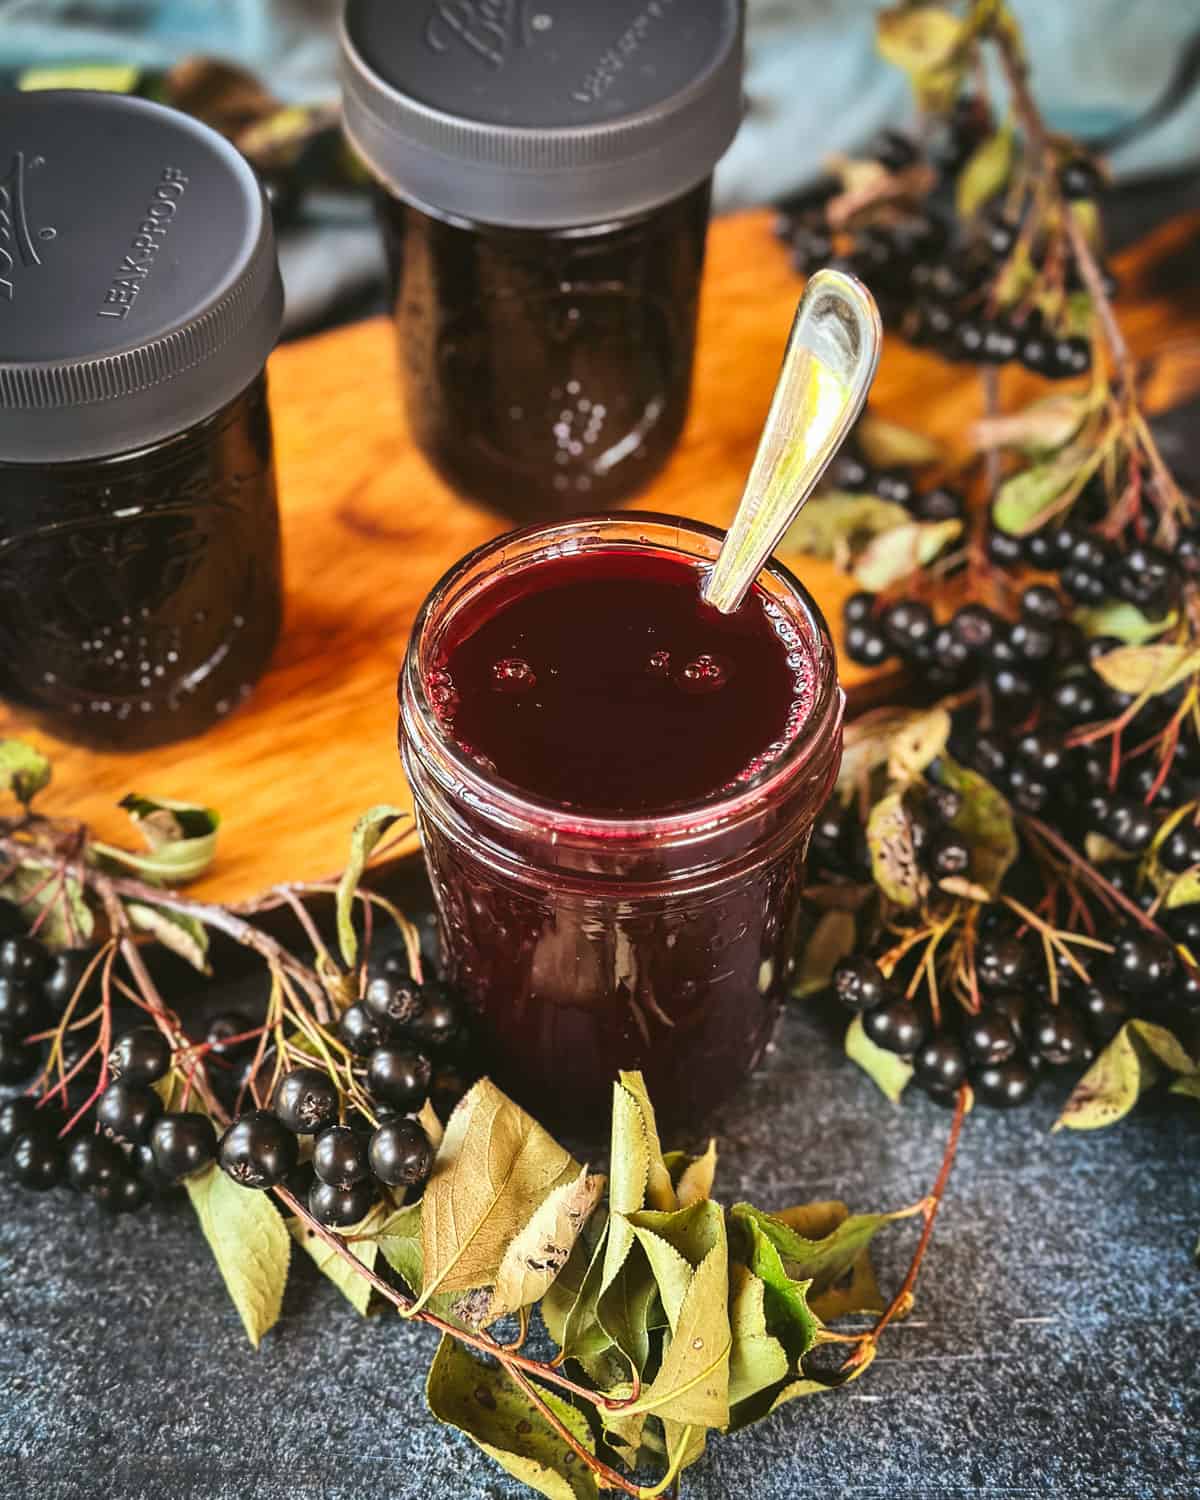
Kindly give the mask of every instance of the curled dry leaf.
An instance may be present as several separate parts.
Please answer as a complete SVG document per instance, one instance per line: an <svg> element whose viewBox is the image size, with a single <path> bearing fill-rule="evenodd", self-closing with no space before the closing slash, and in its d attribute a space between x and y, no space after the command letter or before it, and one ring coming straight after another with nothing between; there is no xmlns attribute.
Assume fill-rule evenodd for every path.
<svg viewBox="0 0 1200 1500"><path fill-rule="evenodd" d="M874 496L833 491L814 497L805 505L781 541L779 550L782 554L801 553L810 556L836 560L844 564L854 550L869 539L906 523L911 518L903 506Z"/></svg>
<svg viewBox="0 0 1200 1500"><path fill-rule="evenodd" d="M928 892L929 881L917 863L911 822L899 792L892 792L880 799L871 809L866 831L874 881L886 896L900 906L908 908L916 907Z"/></svg>
<svg viewBox="0 0 1200 1500"><path fill-rule="evenodd" d="M1160 1078L1164 1067L1172 1072L1187 1076L1195 1070L1196 1064L1173 1034L1164 1028L1142 1020L1133 1020L1125 1024L1076 1085L1053 1129L1089 1130L1107 1127L1128 1114L1142 1093Z"/></svg>
<svg viewBox="0 0 1200 1500"><path fill-rule="evenodd" d="M859 420L855 428L855 436L868 462L876 468L920 468L939 463L944 456L941 446L926 434L882 418L869 409Z"/></svg>
<svg viewBox="0 0 1200 1500"><path fill-rule="evenodd" d="M177 913L156 906L133 902L125 902L125 910L133 926L152 935L166 948L181 957L202 974L209 974L207 929L195 918L184 913Z"/></svg>
<svg viewBox="0 0 1200 1500"><path fill-rule="evenodd" d="M352 831L350 855L338 885L336 900L336 908L339 944L343 960L348 966L357 962L358 940L353 918L355 896L368 860L382 837L396 821L409 816L404 809L387 804L371 807L358 818Z"/></svg>
<svg viewBox="0 0 1200 1500"><path fill-rule="evenodd" d="M880 592L933 561L944 548L961 534L963 524L958 519L935 522L910 521L882 533L872 539L859 556L854 568L854 577L861 587L872 592Z"/></svg>
<svg viewBox="0 0 1200 1500"><path fill-rule="evenodd" d="M1195 645L1162 643L1123 646L1096 658L1091 667L1107 685L1120 692L1137 696L1162 694L1200 670L1200 650Z"/></svg>
<svg viewBox="0 0 1200 1500"><path fill-rule="evenodd" d="M90 850L104 862L121 870L131 870L144 879L164 885L180 885L196 879L207 871L215 858L220 816L215 810L196 804L129 794L120 803L144 837L149 851L145 855L93 840Z"/></svg>
<svg viewBox="0 0 1200 1500"><path fill-rule="evenodd" d="M944 753L951 731L951 721L949 713L940 706L915 715L892 737L888 759L888 774L891 781L910 782L920 777L932 762Z"/></svg>
<svg viewBox="0 0 1200 1500"><path fill-rule="evenodd" d="M589 1174L585 1166L573 1180L561 1184L548 1195L524 1227L510 1242L500 1263L486 1320L490 1322L539 1300L565 1265L584 1226L598 1202L605 1184L603 1175Z"/></svg>
<svg viewBox="0 0 1200 1500"><path fill-rule="evenodd" d="M1074 439L1089 415L1096 410L1096 398L1090 389L1084 393L1060 393L1039 400L1019 411L979 419L971 429L971 443L978 449L1012 448L1034 457L1056 452Z"/></svg>

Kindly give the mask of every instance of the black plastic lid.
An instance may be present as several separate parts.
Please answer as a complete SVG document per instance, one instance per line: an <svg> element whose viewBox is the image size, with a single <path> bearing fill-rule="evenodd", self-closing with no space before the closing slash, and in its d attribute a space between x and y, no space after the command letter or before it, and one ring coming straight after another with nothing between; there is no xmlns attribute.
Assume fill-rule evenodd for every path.
<svg viewBox="0 0 1200 1500"><path fill-rule="evenodd" d="M531 227L560 227L609 221L642 212L684 192L707 176L736 133L742 114L743 0L348 0L342 26L341 67L346 132L373 172L392 192L444 213L496 224Z"/></svg>
<svg viewBox="0 0 1200 1500"><path fill-rule="evenodd" d="M0 94L0 462L51 463L126 453L185 430L217 411L256 378L279 335L282 295L269 207L252 169L232 146L208 127L167 108L134 98L83 90Z"/></svg>

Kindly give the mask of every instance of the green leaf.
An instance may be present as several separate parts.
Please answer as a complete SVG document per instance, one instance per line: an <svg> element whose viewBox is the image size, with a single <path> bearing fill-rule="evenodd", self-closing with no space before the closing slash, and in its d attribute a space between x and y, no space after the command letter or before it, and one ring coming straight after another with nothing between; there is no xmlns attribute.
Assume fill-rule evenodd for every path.
<svg viewBox="0 0 1200 1500"><path fill-rule="evenodd" d="M580 1305L587 1292L589 1276L598 1265L602 1269L604 1235L607 1223L607 1213L602 1209L594 1220L603 1219L604 1223L597 1234L586 1230L577 1242L565 1266L543 1297L540 1310L548 1331L560 1349L565 1349L570 1323L577 1310L590 1327L594 1323L595 1299L599 1293L599 1270L595 1270L595 1288L585 1307Z"/></svg>
<svg viewBox="0 0 1200 1500"><path fill-rule="evenodd" d="M1120 692L1137 696L1162 694L1200 670L1200 649L1190 644L1147 644L1122 646L1094 659L1090 665L1107 685Z"/></svg>
<svg viewBox="0 0 1200 1500"><path fill-rule="evenodd" d="M421 1238L421 1201L401 1207L388 1218L372 1238L386 1261L403 1280L414 1297L419 1297L423 1288L423 1260ZM430 1296L426 1304L429 1311L459 1326L473 1330L477 1329L480 1314L486 1312L490 1299L486 1294L454 1292Z"/></svg>
<svg viewBox="0 0 1200 1500"><path fill-rule="evenodd" d="M61 882L53 876L50 868L28 862L16 869L0 886L0 896L17 904L27 926L35 930L39 940L55 951L85 945L94 933L95 919L77 877L68 874Z"/></svg>
<svg viewBox="0 0 1200 1500"><path fill-rule="evenodd" d="M817 495L807 502L783 538L778 549L781 554L801 553L810 556L844 561L853 550L869 539L905 523L912 518L903 506L872 496L833 491Z"/></svg>
<svg viewBox="0 0 1200 1500"><path fill-rule="evenodd" d="M767 1331L785 1348L792 1368L799 1368L799 1362L818 1340L821 1324L809 1306L808 1294L811 1283L808 1279L795 1279L789 1274L779 1250L761 1222L764 1217L744 1203L731 1210L749 1239L749 1268L764 1284L764 1306Z"/></svg>
<svg viewBox="0 0 1200 1500"><path fill-rule="evenodd" d="M855 427L855 437L868 462L876 468L922 468L941 462L944 456L942 446L925 434L882 418L872 410L868 410L859 419Z"/></svg>
<svg viewBox="0 0 1200 1500"><path fill-rule="evenodd" d="M780 1252L789 1275L794 1279L808 1279L811 1283L809 1303L829 1292L855 1269L877 1234L893 1223L911 1216L911 1211L850 1215L845 1203L835 1200L802 1205L771 1215L745 1204L737 1205L732 1212L743 1219L752 1218Z"/></svg>
<svg viewBox="0 0 1200 1500"><path fill-rule="evenodd" d="M39 791L43 790L51 781L52 769L49 759L33 746L16 739L0 739L0 785L27 807Z"/></svg>
<svg viewBox="0 0 1200 1500"><path fill-rule="evenodd" d="M288 1269L291 1239L280 1215L275 1209L267 1193L239 1186L215 1165L186 1179L184 1184L216 1263L253 1346L257 1348L263 1336L278 1321Z"/></svg>
<svg viewBox="0 0 1200 1500"><path fill-rule="evenodd" d="M803 998L828 988L836 964L854 949L856 938L856 924L852 913L832 909L822 914L801 952L797 978L791 990L794 997Z"/></svg>
<svg viewBox="0 0 1200 1500"><path fill-rule="evenodd" d="M485 1078L471 1089L452 1114L422 1199L422 1249L425 1280L418 1305L424 1305L430 1295L494 1286L507 1251L554 1190L580 1178L580 1166L541 1126Z"/></svg>
<svg viewBox="0 0 1200 1500"><path fill-rule="evenodd" d="M912 716L892 738L888 760L889 780L907 782L917 779L945 750L951 731L950 714L940 706Z"/></svg>
<svg viewBox="0 0 1200 1500"><path fill-rule="evenodd" d="M187 914L170 911L161 907L134 902L125 902L125 910L133 927L151 934L166 948L184 959L203 975L211 972L207 957L209 942L207 930L199 920Z"/></svg>
<svg viewBox="0 0 1200 1500"><path fill-rule="evenodd" d="M333 1250L303 1221L297 1218L290 1218L286 1225L293 1238L310 1256L318 1268L338 1289L361 1315L366 1315L372 1292L370 1283L350 1266L343 1257ZM367 1238L353 1241L348 1245L356 1259L369 1271L374 1269L379 1248L376 1240Z"/></svg>
<svg viewBox="0 0 1200 1500"><path fill-rule="evenodd" d="M899 1103L902 1093L914 1074L912 1065L897 1054L878 1047L865 1033L861 1016L855 1016L848 1027L845 1039L846 1056L859 1065L893 1103Z"/></svg>
<svg viewBox="0 0 1200 1500"><path fill-rule="evenodd" d="M211 866L216 852L216 837L220 819L215 810L194 804L129 794L119 804L129 815L143 836L150 852L143 854L98 842L92 843L91 850L107 864L134 871L143 878L160 884L179 885L198 878Z"/></svg>
<svg viewBox="0 0 1200 1500"><path fill-rule="evenodd" d="M682 1425L723 1428L729 1420L728 1383L731 1338L728 1313L728 1258L723 1219L719 1221L718 1240L695 1271L665 1341L662 1361L654 1381L625 1412L626 1417L650 1412Z"/></svg>
<svg viewBox="0 0 1200 1500"><path fill-rule="evenodd" d="M1018 843L1010 806L1001 793L979 774L960 765L948 756L943 756L938 767L941 784L961 793L962 805L951 825L967 839L971 852L971 880L990 896L995 896L1018 853Z"/></svg>
<svg viewBox="0 0 1200 1500"><path fill-rule="evenodd" d="M1036 530L1058 512L1069 507L1103 459L1103 449L1098 445L1090 445L1082 452L1074 446L1063 449L1054 458L1032 465L1007 479L1000 487L993 505L993 521L997 528L1012 535L1025 536Z"/></svg>
<svg viewBox="0 0 1200 1500"><path fill-rule="evenodd" d="M349 966L356 964L358 953L358 940L353 918L355 896L369 858L382 837L397 820L409 816L404 809L387 804L371 807L359 817L352 830L350 857L339 882L336 898L336 909L339 944L343 960Z"/></svg>
<svg viewBox="0 0 1200 1500"><path fill-rule="evenodd" d="M928 888L928 881L917 862L910 819L899 792L893 792L882 798L872 808L867 822L866 836L871 857L872 875L876 884L890 900L903 907L912 908L918 906Z"/></svg>
<svg viewBox="0 0 1200 1500"><path fill-rule="evenodd" d="M1140 1095L1161 1077L1162 1067L1187 1076L1195 1069L1196 1064L1172 1033L1163 1028L1141 1020L1133 1020L1126 1023L1079 1081L1069 1098L1053 1129L1067 1128L1081 1130L1103 1128L1124 1117L1133 1107Z"/></svg>
<svg viewBox="0 0 1200 1500"><path fill-rule="evenodd" d="M1072 614L1073 621L1089 636L1113 636L1132 645L1140 645L1162 634L1176 623L1177 615L1173 612L1159 621L1149 620L1135 605L1122 602L1111 602L1097 608L1078 609Z"/></svg>
<svg viewBox="0 0 1200 1500"><path fill-rule="evenodd" d="M635 1246L613 1279L601 1292L597 1306L598 1322L609 1342L639 1374L645 1369L650 1353L650 1330L662 1322L662 1313L655 1317L655 1303L659 1290L654 1272L644 1252Z"/></svg>
<svg viewBox="0 0 1200 1500"><path fill-rule="evenodd" d="M956 206L960 218L967 219L972 217L985 205L1004 189L1009 179L1014 161L1014 143L1011 125L1005 124L976 147L958 175L955 188Z"/></svg>
<svg viewBox="0 0 1200 1500"><path fill-rule="evenodd" d="M440 1422L458 1428L514 1477L551 1500L597 1500L598 1490L592 1473L518 1386L508 1379L500 1367L477 1360L453 1338L444 1335L427 1377L426 1392L431 1411ZM594 1443L584 1415L544 1387L537 1387L539 1396L585 1449L594 1453Z"/></svg>
<svg viewBox="0 0 1200 1500"><path fill-rule="evenodd" d="M735 1262L730 1268L730 1318L732 1342L730 1355L729 1400L732 1407L787 1377L790 1367L788 1355L782 1343L768 1331L764 1304L765 1282L744 1266Z"/></svg>
<svg viewBox="0 0 1200 1500"><path fill-rule="evenodd" d="M853 571L854 576L861 588L878 593L898 582L933 561L946 546L960 535L963 524L958 520L919 522L910 520L875 536L858 556Z"/></svg>

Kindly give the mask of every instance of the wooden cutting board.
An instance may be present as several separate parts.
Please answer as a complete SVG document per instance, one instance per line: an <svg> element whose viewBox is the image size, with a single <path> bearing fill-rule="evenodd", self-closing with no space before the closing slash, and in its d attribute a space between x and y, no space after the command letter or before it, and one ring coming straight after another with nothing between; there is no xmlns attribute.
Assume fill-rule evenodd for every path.
<svg viewBox="0 0 1200 1500"><path fill-rule="evenodd" d="M53 755L56 777L43 806L86 819L106 838L126 841L129 826L114 804L128 791L206 802L223 813L219 860L196 894L226 902L246 898L280 880L318 879L342 865L350 826L361 809L380 801L409 802L396 750L395 678L413 616L430 586L464 552L506 528L505 520L459 499L431 473L408 439L396 385L391 325L376 319L279 348L270 365L287 578L286 625L270 671L246 707L201 738L136 755L100 754L61 744L0 708L0 735L26 735ZM764 212L721 219L713 225L703 301L694 400L686 432L670 464L637 505L727 525L755 449L801 286ZM1197 223L1173 223L1116 264L1123 281L1124 326L1138 355L1200 333L1200 281L1171 272L1195 246ZM968 423L980 410L979 382L960 368L888 340L871 401L878 413L920 428L960 451ZM831 565L803 558L797 567L838 633L841 603L851 586ZM854 703L879 694L880 682L847 661L843 677ZM1017 370L1003 373L1005 402L1038 384Z"/></svg>

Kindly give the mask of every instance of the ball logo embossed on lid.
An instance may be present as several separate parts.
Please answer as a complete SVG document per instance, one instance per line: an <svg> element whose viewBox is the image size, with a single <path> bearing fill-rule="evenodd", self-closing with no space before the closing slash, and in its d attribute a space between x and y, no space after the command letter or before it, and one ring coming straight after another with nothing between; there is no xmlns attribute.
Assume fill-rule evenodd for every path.
<svg viewBox="0 0 1200 1500"><path fill-rule="evenodd" d="M36 268L42 264L29 217L29 173L45 165L45 158L37 154L27 163L25 152L15 151L0 183L0 300L15 301L19 271ZM43 225L36 230L36 240L47 242L56 238L57 230L51 225Z"/></svg>
<svg viewBox="0 0 1200 1500"><path fill-rule="evenodd" d="M250 165L220 135L191 118L142 99L88 91L54 90L0 96L0 463L54 463L130 452L192 427L234 398L259 374L281 328L282 296L269 207Z"/></svg>
<svg viewBox="0 0 1200 1500"><path fill-rule="evenodd" d="M399 195L439 212L511 226L552 227L601 222L643 212L687 191L706 177L735 134L741 119L744 0L427 0L399 5L393 0L347 0L341 35L341 66L346 134L377 177Z"/></svg>

